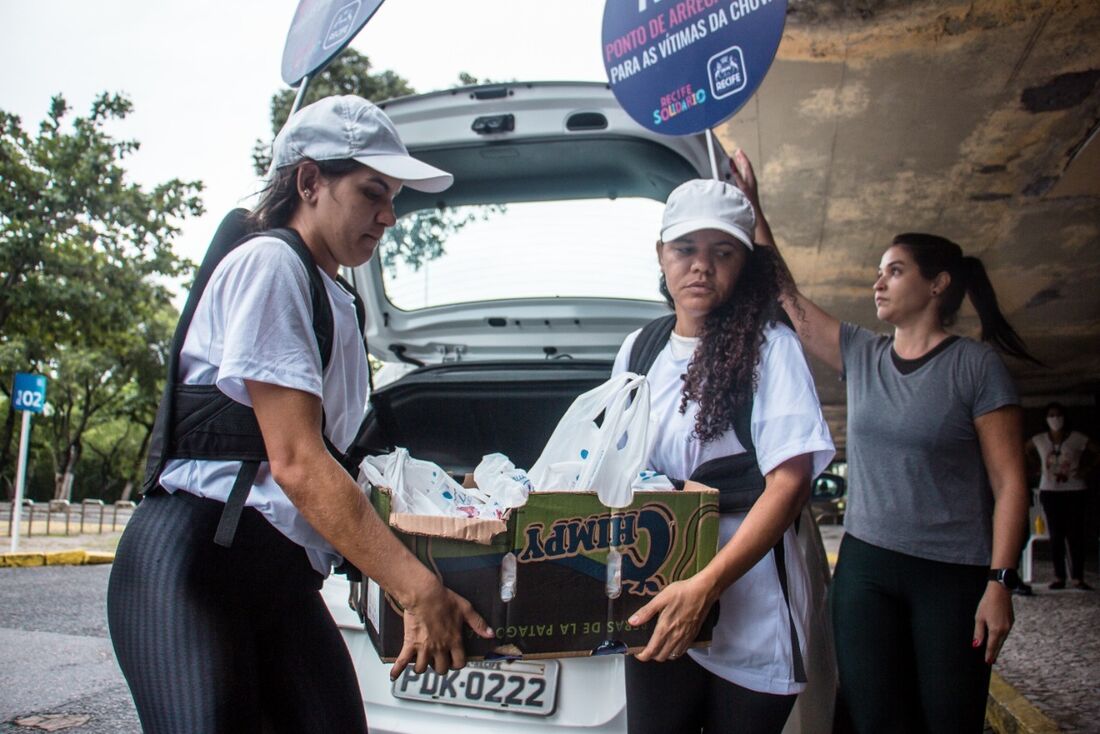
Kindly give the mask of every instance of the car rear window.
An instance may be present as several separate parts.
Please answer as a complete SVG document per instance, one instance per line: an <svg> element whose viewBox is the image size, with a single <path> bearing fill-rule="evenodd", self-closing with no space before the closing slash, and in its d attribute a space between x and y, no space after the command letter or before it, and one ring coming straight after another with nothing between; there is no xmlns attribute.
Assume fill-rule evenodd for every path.
<svg viewBox="0 0 1100 734"><path fill-rule="evenodd" d="M614 199L555 200L485 205L467 205L407 214L381 243L385 294L394 307L408 311L453 304L520 298L573 297L622 298L661 301L657 287L659 275L655 250L663 204L648 198L621 197Z"/></svg>

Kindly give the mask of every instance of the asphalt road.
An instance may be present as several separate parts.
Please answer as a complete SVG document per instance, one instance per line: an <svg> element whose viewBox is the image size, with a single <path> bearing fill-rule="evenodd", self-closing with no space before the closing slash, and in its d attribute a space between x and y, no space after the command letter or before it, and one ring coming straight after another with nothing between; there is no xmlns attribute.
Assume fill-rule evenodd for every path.
<svg viewBox="0 0 1100 734"><path fill-rule="evenodd" d="M107 631L106 612L106 587L111 565L0 568L0 732L28 734L43 730L16 725L15 720L38 715L70 715L75 723L88 716L86 723L58 730L75 734L124 734L141 731L130 695L115 661Z"/></svg>

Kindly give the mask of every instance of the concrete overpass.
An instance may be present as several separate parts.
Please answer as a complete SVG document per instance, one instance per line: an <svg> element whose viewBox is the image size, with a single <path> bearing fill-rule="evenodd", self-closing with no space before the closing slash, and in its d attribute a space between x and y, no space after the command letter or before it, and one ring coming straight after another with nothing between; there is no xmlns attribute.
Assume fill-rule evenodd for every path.
<svg viewBox="0 0 1100 734"><path fill-rule="evenodd" d="M951 238L986 264L1006 315L1047 369L1008 360L1028 405L1040 405L1052 396L1077 405L1092 423L1100 387L1100 93L1100 3L1095 0L985 0L933 2L926 0L790 0L786 30L772 69L754 99L716 132L728 150L742 146L757 165L764 207L802 290L838 317L885 331L874 315L870 289L879 258L895 233L928 230ZM837 440L843 441L844 388L822 365L814 365ZM977 317L966 305L955 330L976 336Z"/></svg>

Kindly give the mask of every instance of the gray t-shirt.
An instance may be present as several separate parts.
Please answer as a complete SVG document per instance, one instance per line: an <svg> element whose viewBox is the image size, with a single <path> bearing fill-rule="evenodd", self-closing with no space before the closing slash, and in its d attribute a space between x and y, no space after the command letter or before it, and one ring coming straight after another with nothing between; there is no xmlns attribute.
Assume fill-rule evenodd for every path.
<svg viewBox="0 0 1100 734"><path fill-rule="evenodd" d="M1000 407L1019 403L1011 377L1001 358L987 345L960 337L908 375L899 371L892 358L893 337L876 334L850 323L841 324L840 341L848 403L847 447L849 490L844 529L861 540L880 547L931 560L970 565L989 565L991 555L993 499L973 420Z"/></svg>

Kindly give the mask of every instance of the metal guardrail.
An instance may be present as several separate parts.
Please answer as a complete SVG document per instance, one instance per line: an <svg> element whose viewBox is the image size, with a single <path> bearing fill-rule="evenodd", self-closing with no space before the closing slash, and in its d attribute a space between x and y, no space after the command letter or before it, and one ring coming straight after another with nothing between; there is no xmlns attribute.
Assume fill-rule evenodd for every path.
<svg viewBox="0 0 1100 734"><path fill-rule="evenodd" d="M125 526L137 505L133 501L120 500L109 505L98 499L86 499L76 505L66 500L52 500L42 503L24 498L20 520L20 535L26 537L37 535L58 535L63 524L64 535L92 533L99 534L114 532ZM12 537L13 525L12 501L0 502L0 529L6 537Z"/></svg>

